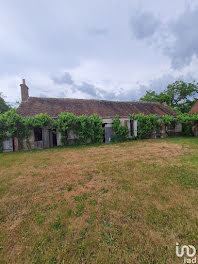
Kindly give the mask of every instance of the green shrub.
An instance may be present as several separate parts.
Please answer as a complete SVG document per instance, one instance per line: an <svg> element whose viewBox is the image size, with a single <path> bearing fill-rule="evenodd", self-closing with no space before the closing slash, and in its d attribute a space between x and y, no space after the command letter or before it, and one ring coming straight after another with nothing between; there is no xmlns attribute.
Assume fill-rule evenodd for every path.
<svg viewBox="0 0 198 264"><path fill-rule="evenodd" d="M78 116L76 116L71 113L61 113L58 117L56 121L56 126L58 131L61 132L62 136L62 142L67 145L68 134L68 130L72 130L77 137L77 144L86 144L90 139L90 142L95 143L100 143L102 140L103 136L102 119L95 115L88 117L84 115Z"/></svg>
<svg viewBox="0 0 198 264"><path fill-rule="evenodd" d="M115 134L113 138L112 139L113 142L122 142L127 140L128 139L129 131L128 127L126 126L121 125L121 123L118 115L116 115L115 120L114 118L112 128Z"/></svg>
<svg viewBox="0 0 198 264"><path fill-rule="evenodd" d="M137 137L139 138L143 138L148 137L153 133L151 132L157 131L160 127L160 123L159 118L155 115L150 115L138 114L134 115L134 114L130 116L132 120L137 120Z"/></svg>

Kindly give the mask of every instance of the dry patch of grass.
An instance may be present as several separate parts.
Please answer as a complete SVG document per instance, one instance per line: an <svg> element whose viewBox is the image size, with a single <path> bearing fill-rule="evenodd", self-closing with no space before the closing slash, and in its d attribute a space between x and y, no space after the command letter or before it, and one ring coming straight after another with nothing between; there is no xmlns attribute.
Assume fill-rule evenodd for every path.
<svg viewBox="0 0 198 264"><path fill-rule="evenodd" d="M151 140L109 145L85 147L52 149L48 150L5 154L0 154L0 263L182 263L175 255L175 242L197 246L198 236L197 206L198 168L198 143L195 139L169 140Z"/></svg>

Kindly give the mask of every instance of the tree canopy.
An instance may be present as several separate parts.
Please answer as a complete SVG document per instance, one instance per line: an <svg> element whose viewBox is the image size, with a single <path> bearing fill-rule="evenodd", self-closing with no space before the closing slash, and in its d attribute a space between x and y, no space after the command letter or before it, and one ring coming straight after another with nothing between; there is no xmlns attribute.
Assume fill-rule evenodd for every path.
<svg viewBox="0 0 198 264"><path fill-rule="evenodd" d="M0 92L0 114L2 114L6 112L10 109L10 107L5 101L2 94Z"/></svg>
<svg viewBox="0 0 198 264"><path fill-rule="evenodd" d="M189 83L182 81L177 81L172 84L168 85L166 89L163 92L159 93L154 92L156 91L147 90L145 96L139 99L142 101L153 102L166 102L169 106L182 113L187 113L191 108L198 98L198 83L192 82L194 83Z"/></svg>

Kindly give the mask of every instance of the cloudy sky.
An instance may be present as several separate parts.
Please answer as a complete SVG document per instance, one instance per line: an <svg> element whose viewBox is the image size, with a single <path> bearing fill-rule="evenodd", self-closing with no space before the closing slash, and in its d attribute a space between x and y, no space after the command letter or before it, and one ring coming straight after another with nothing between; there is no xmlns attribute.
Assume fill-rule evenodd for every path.
<svg viewBox="0 0 198 264"><path fill-rule="evenodd" d="M175 80L198 81L198 1L194 0L98 0L22 0L0 0L0 90L9 102L14 102L20 100L20 87L21 79L25 77L29 90L30 96L57 97L92 98L114 100L137 100L149 89L160 91L166 88L167 84L174 82Z"/></svg>

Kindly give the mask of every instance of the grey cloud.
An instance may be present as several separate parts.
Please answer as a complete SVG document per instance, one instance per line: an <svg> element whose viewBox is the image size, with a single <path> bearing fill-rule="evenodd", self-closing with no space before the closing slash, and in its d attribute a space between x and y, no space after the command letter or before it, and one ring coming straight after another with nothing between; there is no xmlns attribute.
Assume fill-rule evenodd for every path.
<svg viewBox="0 0 198 264"><path fill-rule="evenodd" d="M107 89L102 89L92 84L85 82L81 83L83 84L78 85L74 85L73 84L72 89L74 92L78 91L83 93L89 96L90 98L104 100L123 100L121 101L128 99L126 100L131 100L132 96L132 93L134 96L134 90L133 92L131 91L129 97L129 94L122 91L118 91L116 95L115 92L109 91L108 90L108 86Z"/></svg>
<svg viewBox="0 0 198 264"><path fill-rule="evenodd" d="M143 13L138 13L133 16L130 23L132 31L137 39L142 39L153 36L154 34L158 29L161 23L160 20L155 17L152 13L146 12L141 12Z"/></svg>
<svg viewBox="0 0 198 264"><path fill-rule="evenodd" d="M67 85L71 85L71 88L73 92L77 92L78 91L86 94L92 97L96 98L98 97L97 92L97 87L96 87L92 84L85 82L81 83L83 84L78 84L73 81L72 78L71 74L68 72L64 72L66 73L56 76L55 76L51 78L54 82L56 84Z"/></svg>
<svg viewBox="0 0 198 264"><path fill-rule="evenodd" d="M198 57L198 32L197 28L198 20L198 7L194 8L195 9L189 8L187 9L175 19L168 22L164 24L157 18L151 13L147 12L138 12L132 17L130 25L133 33L137 39L142 40L150 38L151 42L149 43L157 45L157 41L161 42L160 43L159 47L165 55L169 57L171 61L171 65L173 69L180 69L187 65L189 65L194 57ZM154 34L157 38L153 39Z"/></svg>
<svg viewBox="0 0 198 264"><path fill-rule="evenodd" d="M95 99L106 100L125 101L138 100L138 91L134 91L134 88L132 91L132 89L128 91L124 91L124 89L120 88L116 93L113 91L108 91L108 86L107 89L102 89L95 86L91 84L85 83L84 83L81 85L75 86L75 89L84 93Z"/></svg>
<svg viewBox="0 0 198 264"><path fill-rule="evenodd" d="M141 96L145 94L146 90L150 90L155 91L159 93L165 90L169 84L173 83L175 81L179 79L169 74L166 74L162 76L162 77L150 80L148 85L140 85L140 92Z"/></svg>
<svg viewBox="0 0 198 264"><path fill-rule="evenodd" d="M60 84L65 84L72 85L74 83L70 74L71 73L66 72L65 73L59 76L52 77L52 79L55 83Z"/></svg>
<svg viewBox="0 0 198 264"><path fill-rule="evenodd" d="M197 78L190 73L189 73L185 75L174 76L170 74L165 74L159 78L154 79L150 80L149 84L147 85L140 85L139 92L140 97L145 95L146 91L146 90L150 90L155 91L158 93L159 93L165 90L169 84L171 84L178 80L184 81L187 82L192 82Z"/></svg>
<svg viewBox="0 0 198 264"><path fill-rule="evenodd" d="M66 85L71 84L70 89L71 89L73 93L78 92L88 95L89 98L109 100L120 100L124 101L137 99L137 93L133 90L125 92L123 88L121 88L115 92L109 91L108 92L108 87L100 88L96 86L93 84L87 82L83 82L80 84L78 84L74 81L70 82L71 79L72 81L72 75L68 72L63 74L52 78L55 84L57 84ZM66 95L63 93L59 93L59 97L63 97Z"/></svg>
<svg viewBox="0 0 198 264"><path fill-rule="evenodd" d="M198 8L193 10L189 9L184 12L177 20L173 21L169 24L169 29L174 39L173 43L172 43L167 47L165 49L165 54L169 56L171 59L172 67L176 69L178 69L190 64L191 60L192 60L193 56L198 56L198 32L197 28L198 22Z"/></svg>
<svg viewBox="0 0 198 264"><path fill-rule="evenodd" d="M169 60L161 55L162 48L174 66L188 64L193 55L197 54L198 45L194 45L198 39L196 31L196 19L197 11L191 11L189 15L178 16L183 10L185 0L178 0L168 3L154 0L146 1L136 1L126 0L119 4L115 1L107 1L103 0L97 1L90 0L82 1L58 1L46 0L40 1L39 8L36 1L17 0L19 1L2 1L0 12L0 36L1 44L0 51L1 62L0 70L1 90L13 100L13 84L9 81L16 76L21 76L27 79L31 76L33 89L29 92L38 97L40 93L49 97L58 96L63 97L68 94L68 90L75 92L81 91L83 97L113 100L131 100L138 99L138 88L131 87L129 92L126 88L122 91L116 87L112 93L111 88L113 84L118 83L124 87L126 83L135 82L139 79L143 82L148 79L148 74L155 76L160 74L161 65L165 65L163 70L170 71ZM45 79L49 72L54 73L63 69L78 73L79 69L84 78L99 82L104 79L110 79L109 83L105 83L103 89L88 82L80 84L76 83L68 72L52 78L55 83L42 81L38 86L37 73ZM150 36L151 43L159 35L163 25L156 16L142 10L151 10L165 21L178 17L174 22L165 26L168 28L167 33L175 38L175 42L171 45L162 45L157 51L156 45L148 46ZM183 23L189 24L189 30L184 27L186 33L182 32ZM132 20L130 10L138 10ZM131 30L136 37L131 42ZM65 84L65 93L60 93L63 89ZM163 36L162 43L167 39ZM128 23L131 19L130 28ZM16 97L20 94L19 89Z"/></svg>
<svg viewBox="0 0 198 264"><path fill-rule="evenodd" d="M74 89L75 89L86 94L90 95L92 97L97 97L97 88L93 85L86 82L84 82L80 85L74 85Z"/></svg>
<svg viewBox="0 0 198 264"><path fill-rule="evenodd" d="M159 47L165 55L169 57L171 61L171 65L173 69L180 69L190 64L193 58L194 57L198 57L198 32L197 28L198 22L198 7L194 9L187 8L185 12L181 14L174 20L170 20L168 23L164 24L151 13L138 13L132 18L131 23L131 27L132 31L137 39L141 40L149 37L151 41L150 44L155 44L156 46L159 40ZM155 33L156 39L152 38Z"/></svg>

